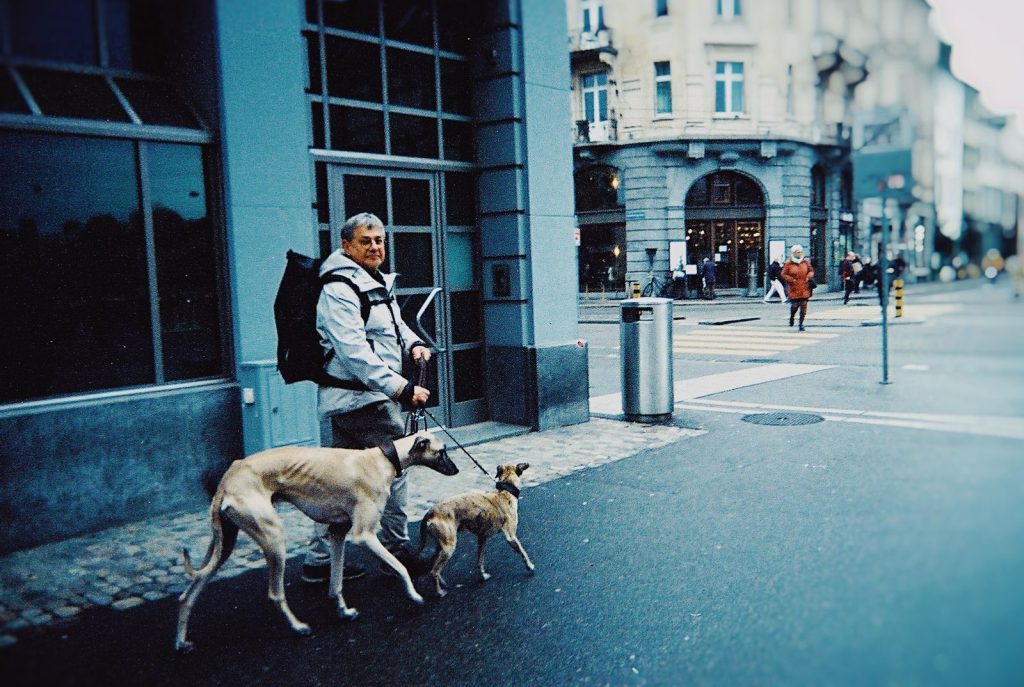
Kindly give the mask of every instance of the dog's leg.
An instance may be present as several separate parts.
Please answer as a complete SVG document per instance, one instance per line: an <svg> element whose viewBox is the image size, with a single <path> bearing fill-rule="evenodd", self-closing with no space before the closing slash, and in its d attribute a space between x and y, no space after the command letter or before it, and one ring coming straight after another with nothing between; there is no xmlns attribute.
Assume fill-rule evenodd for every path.
<svg viewBox="0 0 1024 687"><path fill-rule="evenodd" d="M527 569L532 572L536 569L525 550L518 539L515 531L504 531L506 539L511 547L515 551L521 556L526 565Z"/></svg>
<svg viewBox="0 0 1024 687"><path fill-rule="evenodd" d="M433 520L421 527L421 532L427 529L437 544L437 549L430 574L434 580L437 597L443 597L448 593L445 589L446 584L442 576L442 571L454 552L457 541L456 536L441 525L439 520Z"/></svg>
<svg viewBox="0 0 1024 687"><path fill-rule="evenodd" d="M407 596L417 604L424 604L424 599L417 591L406 568L392 553L387 550L379 540L374 532L363 531L352 540L357 543L363 545L391 567L401 577Z"/></svg>
<svg viewBox="0 0 1024 687"><path fill-rule="evenodd" d="M239 525L262 549L267 563L268 575L268 597L279 609L294 632L303 635L311 635L311 628L296 617L287 604L284 588L284 577L286 558L286 544L283 523L270 501L253 502L247 512L230 513Z"/></svg>
<svg viewBox="0 0 1024 687"><path fill-rule="evenodd" d="M485 566L484 562L485 558L485 549L488 537L484 534L478 534L477 565L480 581L486 581L491 577L490 574L485 571Z"/></svg>
<svg viewBox="0 0 1024 687"><path fill-rule="evenodd" d="M197 599L207 583L232 553L237 537L238 527L230 518L226 518L218 511L214 511L211 518L213 534L206 562L199 570L193 571L191 581L179 598L179 609L175 647L177 651L188 652L194 648L193 644L187 640L187 627L190 615Z"/></svg>
<svg viewBox="0 0 1024 687"><path fill-rule="evenodd" d="M345 539L350 528L349 523L343 524L331 524L328 530L331 549L331 566L330 581L328 587L328 594L336 598L339 617L346 619L353 620L359 616L357 609L348 607L342 594L345 546Z"/></svg>

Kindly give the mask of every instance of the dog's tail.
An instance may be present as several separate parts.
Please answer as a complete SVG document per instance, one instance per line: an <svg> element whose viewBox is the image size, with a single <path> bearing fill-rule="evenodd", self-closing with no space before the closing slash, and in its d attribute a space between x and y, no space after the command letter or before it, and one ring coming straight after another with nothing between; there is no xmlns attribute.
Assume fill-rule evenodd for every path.
<svg viewBox="0 0 1024 687"><path fill-rule="evenodd" d="M425 547L429 528L428 529L428 524L434 515L433 509L431 507L425 514L420 522L419 535L419 543L415 555L418 556L422 553Z"/></svg>
<svg viewBox="0 0 1024 687"><path fill-rule="evenodd" d="M193 567L187 546L182 548L182 552L184 569L189 578L193 579L199 574L205 574L209 572L208 567L216 564L221 560L223 552L224 536L221 508L223 500L223 492L218 490L211 504L210 511L212 536L203 561L198 570Z"/></svg>

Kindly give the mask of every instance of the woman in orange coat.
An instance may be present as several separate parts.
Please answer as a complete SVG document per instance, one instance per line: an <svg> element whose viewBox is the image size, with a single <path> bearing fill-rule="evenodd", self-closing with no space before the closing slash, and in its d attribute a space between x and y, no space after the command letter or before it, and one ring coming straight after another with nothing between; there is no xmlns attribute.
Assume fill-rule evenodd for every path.
<svg viewBox="0 0 1024 687"><path fill-rule="evenodd" d="M794 317L798 310L800 314L799 321L799 331L805 331L804 321L806 316L808 301L812 294L812 290L809 283L815 274L808 260L804 258L802 246L794 245L791 250L791 258L787 260L782 270L781 278L787 287L787 292L790 302L790 308L789 327L794 326Z"/></svg>

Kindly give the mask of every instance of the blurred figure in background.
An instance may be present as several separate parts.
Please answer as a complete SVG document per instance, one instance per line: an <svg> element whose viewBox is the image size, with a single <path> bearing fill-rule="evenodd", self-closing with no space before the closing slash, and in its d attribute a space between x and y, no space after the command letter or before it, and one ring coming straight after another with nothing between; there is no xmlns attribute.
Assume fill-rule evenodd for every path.
<svg viewBox="0 0 1024 687"><path fill-rule="evenodd" d="M776 256L770 264L768 272L769 288L763 299L764 303L768 303L772 295L777 292L781 303L787 299L781 279L782 267L779 262L779 258Z"/></svg>

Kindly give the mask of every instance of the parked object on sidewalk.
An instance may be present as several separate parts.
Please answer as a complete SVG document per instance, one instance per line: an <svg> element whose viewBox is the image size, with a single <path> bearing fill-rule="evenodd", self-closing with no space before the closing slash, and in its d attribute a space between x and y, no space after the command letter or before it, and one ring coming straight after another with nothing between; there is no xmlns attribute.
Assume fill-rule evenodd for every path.
<svg viewBox="0 0 1024 687"><path fill-rule="evenodd" d="M672 346L673 303L670 299L652 298L643 298L620 302L620 369L622 408L627 419L643 421L668 419L672 415L674 402Z"/></svg>
<svg viewBox="0 0 1024 687"><path fill-rule="evenodd" d="M528 463L498 465L496 473L496 490L492 492L477 491L458 495L443 500L427 511L421 523L418 555L424 550L428 536L436 542L437 550L430 574L434 580L437 596L444 596L446 584L442 577L443 569L453 554L457 544L458 531L466 530L476 535L478 543L476 563L480 580L485 581L491 577L485 570L485 547L488 538L500 531L514 551L521 556L528 570L532 573L535 567L517 537L518 515L518 504L521 486L521 474L530 467Z"/></svg>
<svg viewBox="0 0 1024 687"><path fill-rule="evenodd" d="M264 451L233 463L223 477L212 502L210 511L212 536L203 565L193 570L187 548L183 550L184 568L192 580L180 597L175 647L180 651L190 651L193 645L186 638L189 615L201 591L232 552L240 528L261 547L268 565L269 595L295 632L307 636L311 628L296 618L286 603L284 588L286 542L283 523L273 504L274 500L287 500L314 521L330 524L332 567L329 595L336 597L339 616L353 620L359 613L345 604L342 594L345 537L369 549L400 574L408 597L418 604L424 603L403 564L376 538L381 517L393 480L414 464L426 466L444 475L458 474L458 469L448 456L443 441L426 431L375 448L360 450L291 446Z"/></svg>

